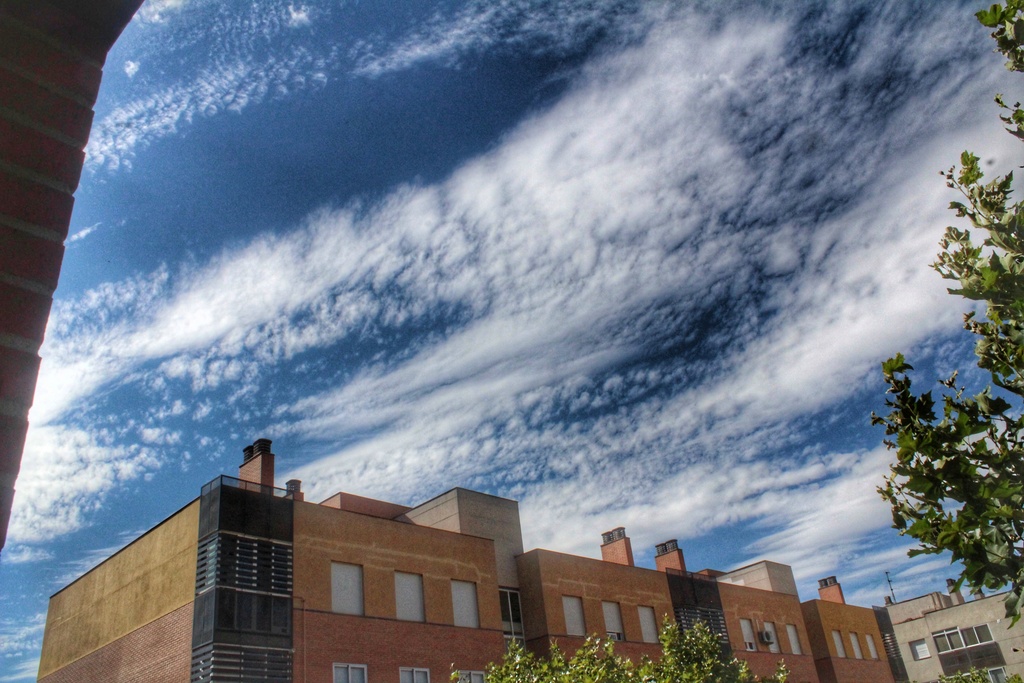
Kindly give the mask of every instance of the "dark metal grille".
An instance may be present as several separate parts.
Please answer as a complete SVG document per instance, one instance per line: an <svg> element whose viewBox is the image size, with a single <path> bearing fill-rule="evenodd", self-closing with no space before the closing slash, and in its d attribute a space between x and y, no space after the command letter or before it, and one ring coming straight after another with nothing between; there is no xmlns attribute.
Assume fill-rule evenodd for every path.
<svg viewBox="0 0 1024 683"><path fill-rule="evenodd" d="M254 539L223 533L212 535L201 542L198 549L196 584L196 595L217 586L248 589L282 595L290 595L292 590L292 547L286 544L265 540Z"/></svg>
<svg viewBox="0 0 1024 683"><path fill-rule="evenodd" d="M720 610L693 606L676 608L675 613L676 619L682 629L687 630L691 629L699 622L704 622L724 642L728 642L724 613Z"/></svg>
<svg viewBox="0 0 1024 683"><path fill-rule="evenodd" d="M223 644L211 644L193 650L190 683L205 683L246 682L257 681L269 683L291 683L292 653L288 650L239 646Z"/></svg>

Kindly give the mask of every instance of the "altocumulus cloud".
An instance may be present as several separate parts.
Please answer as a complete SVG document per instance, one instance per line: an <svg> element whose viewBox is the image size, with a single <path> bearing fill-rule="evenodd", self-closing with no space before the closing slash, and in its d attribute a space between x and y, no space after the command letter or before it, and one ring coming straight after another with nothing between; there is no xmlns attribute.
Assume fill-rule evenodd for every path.
<svg viewBox="0 0 1024 683"><path fill-rule="evenodd" d="M807 443L803 420L862 393L880 357L958 326L940 281L928 270L946 200L934 171L956 156L962 135L981 140L1000 167L1020 160L1001 157L990 113L972 111L995 83L971 81L979 59L949 9L931 9L909 34L911 10L895 5L867 20L851 6L824 18L812 10L789 17L754 11L739 24L700 11L653 10L629 25L644 29L581 67L564 97L517 126L491 151L468 161L439 184L399 187L377 203L320 211L291 233L263 236L202 265L161 271L98 290L55 308L23 477L11 533L28 540L76 528L112 485L162 466L158 451L128 446L69 417L70 409L111 384L185 382L198 399L225 383L261 388L267 369L294 363L308 351L332 349L424 321L441 321L394 352L364 360L333 388L309 392L278 407L271 429L311 442L324 441L328 454L287 473L310 483L313 498L344 487L405 501L460 483L521 498L528 543L590 553L573 529L627 524L641 545L745 521L767 530L749 552L805 564L815 573L847 561L855 572L874 559L854 546L889 522L872 489L888 458L882 449L824 451ZM358 63L369 74L500 43L501 10L482 9L408 37L391 52ZM202 100L171 92L116 115L144 123L134 139L103 127L91 152L97 164L116 163L139 144L204 111ZM809 522L839 496L851 507L831 531L850 542L824 555ZM238 78L220 72L203 91L223 108L223 90L271 87L241 66ZM96 463L83 484L58 492L31 485L82 467L80 460ZM78 444L67 462L51 457L63 438ZM841 51L828 38L853 34Z"/></svg>

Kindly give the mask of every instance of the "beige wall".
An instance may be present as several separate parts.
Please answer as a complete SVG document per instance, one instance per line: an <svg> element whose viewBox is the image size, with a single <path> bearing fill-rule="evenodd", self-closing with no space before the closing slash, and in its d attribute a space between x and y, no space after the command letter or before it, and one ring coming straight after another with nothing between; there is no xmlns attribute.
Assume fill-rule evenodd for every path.
<svg viewBox="0 0 1024 683"><path fill-rule="evenodd" d="M44 634L39 673L42 677L193 601L195 588L199 502L195 500L58 593L51 597Z"/></svg>
<svg viewBox="0 0 1024 683"><path fill-rule="evenodd" d="M638 610L639 605L654 608L659 626L666 615L672 616L671 599L665 574L654 570L628 566L544 550L534 550L519 556L518 561L525 637L528 642L536 639L565 638L566 632L562 596L576 596L582 599L587 632L605 636L605 628L602 601L619 602L625 641L643 642Z"/></svg>
<svg viewBox="0 0 1024 683"><path fill-rule="evenodd" d="M500 613L493 541L416 525L359 514L303 502L295 503L294 530L294 594L308 610L331 611L331 562L340 562L363 566L364 616L394 619L396 615L394 571L423 575L424 604L426 623L449 625L453 623L451 580L476 582L480 625L484 629L501 629Z"/></svg>
<svg viewBox="0 0 1024 683"><path fill-rule="evenodd" d="M523 552L522 537L518 505L515 501L457 487L408 511L405 517L414 524L452 531L493 540L499 584L504 587L518 587L518 576L515 557Z"/></svg>
<svg viewBox="0 0 1024 683"><path fill-rule="evenodd" d="M783 564L769 561L763 561L728 572L717 577L718 582L753 588L796 596L798 593L791 567Z"/></svg>
<svg viewBox="0 0 1024 683"><path fill-rule="evenodd" d="M1005 618L1004 593L926 613L921 617L894 624L894 631L910 680L934 680L943 672L932 633L954 627L968 627L987 624L1006 661L1005 670L1008 676L1013 673L1024 675L1024 622L1009 629L1009 620ZM922 660L915 660L908 644L921 638L927 643L930 656ZM910 607L903 602L887 607L889 614L906 615Z"/></svg>

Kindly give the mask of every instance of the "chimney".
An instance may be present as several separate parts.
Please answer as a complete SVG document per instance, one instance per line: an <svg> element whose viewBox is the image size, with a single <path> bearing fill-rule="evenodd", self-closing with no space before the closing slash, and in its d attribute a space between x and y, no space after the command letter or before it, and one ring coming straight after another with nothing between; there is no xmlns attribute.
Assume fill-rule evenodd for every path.
<svg viewBox="0 0 1024 683"><path fill-rule="evenodd" d="M893 600L891 596L884 596L884 603L886 606L893 605Z"/></svg>
<svg viewBox="0 0 1024 683"><path fill-rule="evenodd" d="M265 486L274 486L274 454L270 451L271 443L269 439L262 438L255 441L253 445L243 448L243 462L239 468L238 479Z"/></svg>
<svg viewBox="0 0 1024 683"><path fill-rule="evenodd" d="M678 545L677 539L673 539L655 546L656 553L655 560L657 570L663 572L673 571L684 572L686 571L684 556Z"/></svg>
<svg viewBox="0 0 1024 683"><path fill-rule="evenodd" d="M946 580L947 592L952 601L953 605L960 605L964 604L965 600L960 591L956 587L956 581L950 578Z"/></svg>
<svg viewBox="0 0 1024 683"><path fill-rule="evenodd" d="M293 479L286 482L286 487L289 497L296 501L304 501L304 495L301 489L301 480Z"/></svg>
<svg viewBox="0 0 1024 683"><path fill-rule="evenodd" d="M819 585L819 598L824 601L842 604L846 604L842 589L835 576L830 576L818 581Z"/></svg>
<svg viewBox="0 0 1024 683"><path fill-rule="evenodd" d="M634 561L630 541L626 536L624 527L619 527L602 534L602 544L601 548L603 561L610 562L630 566L634 566Z"/></svg>

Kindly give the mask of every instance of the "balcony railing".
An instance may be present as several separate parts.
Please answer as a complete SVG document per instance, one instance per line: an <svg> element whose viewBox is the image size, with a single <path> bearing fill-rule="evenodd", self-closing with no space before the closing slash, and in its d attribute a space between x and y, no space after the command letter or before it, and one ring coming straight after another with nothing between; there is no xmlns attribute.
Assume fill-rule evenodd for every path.
<svg viewBox="0 0 1024 683"><path fill-rule="evenodd" d="M222 486L240 489L278 497L289 497L292 493L286 489L279 488L247 481L225 475L222 475L205 484L202 488L202 494L204 495L213 490Z"/></svg>

